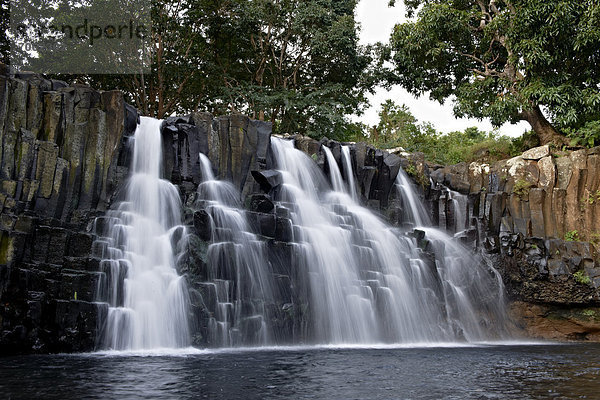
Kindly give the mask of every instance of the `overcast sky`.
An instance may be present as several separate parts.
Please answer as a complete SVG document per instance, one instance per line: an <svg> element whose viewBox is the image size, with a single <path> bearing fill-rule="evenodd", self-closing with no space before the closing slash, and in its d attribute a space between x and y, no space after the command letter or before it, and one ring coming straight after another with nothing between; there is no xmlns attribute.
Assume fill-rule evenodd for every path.
<svg viewBox="0 0 600 400"><path fill-rule="evenodd" d="M428 95L416 98L401 88L397 87L388 92L384 89L379 88L374 96L371 96L371 107L359 120L370 125L375 125L378 121L377 114L382 103L389 98L400 104L405 103L418 120L432 122L439 131L448 132L463 129L470 126L476 126L490 131L492 127L489 121L479 121L475 119L457 119L453 116L451 102L447 101L443 106L436 102L429 100ZM373 43L380 41L384 42L388 40L394 26L398 22L405 21L403 1L396 1L396 6L392 8L387 7L389 0L360 0L356 12L357 19L361 25L361 33L360 38L362 44ZM516 125L506 124L499 129L502 134L513 136L518 136L530 128L526 121Z"/></svg>

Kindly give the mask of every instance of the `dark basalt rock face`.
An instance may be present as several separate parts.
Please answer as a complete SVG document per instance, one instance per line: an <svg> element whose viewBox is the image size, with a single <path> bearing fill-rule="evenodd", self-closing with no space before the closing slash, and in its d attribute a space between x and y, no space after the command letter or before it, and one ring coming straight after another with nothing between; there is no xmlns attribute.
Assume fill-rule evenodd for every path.
<svg viewBox="0 0 600 400"><path fill-rule="evenodd" d="M0 68L0 177L0 208L0 354L87 351L95 349L99 322L107 312L107 306L94 302L100 267L93 248L94 232L100 231L104 213L121 195L132 158L131 142L139 117L136 110L124 102L120 91L100 92L84 86L72 86L31 74L9 76ZM588 243L563 241L564 234L577 228L582 239L592 240L600 229L597 195L599 167L597 149L573 153L567 157L553 158L544 148L492 165L466 164L444 167L426 165L423 155L382 151L363 143L349 144L354 177L360 200L393 223L401 223L404 205L394 186L401 167L411 176L434 224L451 232L462 230L458 239L476 251L483 251L503 276L509 298L530 314L534 303L537 322L552 307L564 309L600 306L600 270L596 262L596 249ZM178 186L182 198L184 223L188 226L187 250L177 267L180 274L185 274L190 291L193 344L203 346L212 346L208 326L217 306L215 287L208 284L208 246L212 237L210 215L196 207L197 187L202 180L199 153L209 156L217 178L230 181L241 194L240 204L247 208L249 224L265 244L270 263L274 266L274 301L266 306L266 316L283 336L276 338L280 344L306 339L309 328L308 288L299 285L305 272L296 265L298 247L291 243L294 228L289 217L290 207L273 204L272 197L282 183L270 150L271 124L236 115L216 118L206 112L167 118L162 127L164 176ZM294 145L308 155L328 174L321 145L329 147L342 170L341 143L325 139L318 141L298 135ZM415 239L426 254L428 241L416 230ZM248 319L242 328L249 332L256 330L258 320ZM565 338L592 338L587 329Z"/></svg>
<svg viewBox="0 0 600 400"><path fill-rule="evenodd" d="M84 86L69 86L58 81L51 81L34 74L10 76L4 73L0 75L0 129L2 149L0 165L1 188L0 196L0 353L82 351L93 349L97 332L97 319L107 308L94 303L99 261L90 257L93 238L89 225L108 207L117 188L125 178L128 168L127 142L136 125L137 112L124 104L120 91L99 92Z"/></svg>

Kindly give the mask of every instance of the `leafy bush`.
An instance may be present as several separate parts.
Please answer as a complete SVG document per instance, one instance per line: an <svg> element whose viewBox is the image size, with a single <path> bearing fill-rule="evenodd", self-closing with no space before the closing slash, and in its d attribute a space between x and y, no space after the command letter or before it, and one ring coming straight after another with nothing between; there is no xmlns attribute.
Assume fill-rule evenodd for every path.
<svg viewBox="0 0 600 400"><path fill-rule="evenodd" d="M382 106L379 116L380 122L368 132L364 130L355 133L354 140L359 141L365 141L379 148L387 149L401 147L410 152L423 152L427 161L446 165L467 162L479 161L491 163L495 161L512 157L540 143L534 133L527 133L523 137L514 139L499 135L496 131L490 132L482 131L475 127L470 127L462 131L456 131L445 134L437 131L430 123L420 123L410 111L406 105L399 106L389 99Z"/></svg>
<svg viewBox="0 0 600 400"><path fill-rule="evenodd" d="M525 132L521 137L513 138L511 142L512 150L513 154L518 154L522 153L531 148L540 146L540 141L538 135L532 130Z"/></svg>
<svg viewBox="0 0 600 400"><path fill-rule="evenodd" d="M596 317L596 312L594 310L588 309L586 309L582 311L582 314L587 317L593 318Z"/></svg>
<svg viewBox="0 0 600 400"><path fill-rule="evenodd" d="M424 187L428 185L428 180L426 176L418 171L414 164L410 164L403 170L410 176L419 184Z"/></svg>
<svg viewBox="0 0 600 400"><path fill-rule="evenodd" d="M589 236L589 242L597 249L599 249L600 245L600 233L596 232L592 232Z"/></svg>
<svg viewBox="0 0 600 400"><path fill-rule="evenodd" d="M592 147L600 145L600 120L596 120L587 122L584 126L578 129L567 130L567 135L571 140L571 145L577 145L587 147Z"/></svg>

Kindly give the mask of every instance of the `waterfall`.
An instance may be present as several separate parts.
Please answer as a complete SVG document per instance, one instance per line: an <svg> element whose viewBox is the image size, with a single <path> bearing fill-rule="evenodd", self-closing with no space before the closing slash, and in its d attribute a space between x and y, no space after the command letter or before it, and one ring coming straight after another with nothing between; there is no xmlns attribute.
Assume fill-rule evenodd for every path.
<svg viewBox="0 0 600 400"><path fill-rule="evenodd" d="M408 219L420 229L405 231L390 226L372 212L358 203L349 192L331 152L323 146L327 161L332 191L326 189L324 176L311 159L295 148L293 142L272 137L272 147L275 160L283 178L283 184L277 199L280 206L290 205L290 215L294 225L295 239L299 250L299 269L304 271L310 294L309 303L315 343L367 343L432 342L461 340L475 341L502 337L503 305L500 300L503 289L496 273L480 259L444 233L430 227L428 215L403 171L398 174L397 185ZM354 176L346 167L347 178Z"/></svg>
<svg viewBox="0 0 600 400"><path fill-rule="evenodd" d="M431 220L423 204L418 198L414 189L414 185L403 170L400 170L396 179L396 186L404 205L404 217L406 221L412 223L417 227L427 226L431 225Z"/></svg>
<svg viewBox="0 0 600 400"><path fill-rule="evenodd" d="M195 284L189 301L185 278L177 274L178 260L191 242L181 216L182 205L177 187L161 178L162 164L161 121L143 117L135 135L131 172L122 201L96 220L95 256L101 257L97 299L108 307L102 326L101 348L125 350L184 347L190 344L192 333L187 321L193 308L201 337L205 344L218 347L270 345L296 340L299 332L301 341L318 344L428 343L499 339L505 335L502 280L497 272L478 255L463 247L457 239L431 226L429 215L416 193L415 185L401 169L394 185L403 215L399 228L388 224L383 218L360 203L348 146L341 146L341 168L329 148L324 147L328 178L312 159L294 147L293 141L271 137L271 159L278 171L269 171L282 179L271 188L263 213L244 211L240 192L231 183L217 180L207 156L200 154L201 181L193 197L186 199L187 215L194 213L195 229L205 229L194 242L200 255L190 279ZM462 222L467 199L456 196L456 218ZM289 232L282 236L262 231L267 224L272 230Z"/></svg>
<svg viewBox="0 0 600 400"><path fill-rule="evenodd" d="M455 219L454 228L455 232L459 233L463 231L469 227L466 220L468 213L468 205L466 196L455 191L448 190L447 195L451 202L453 209L454 221Z"/></svg>
<svg viewBox="0 0 600 400"><path fill-rule="evenodd" d="M96 255L102 258L100 278L97 293L98 301L108 303L108 314L103 322L101 348L124 350L185 347L189 344L190 336L188 324L188 298L185 280L176 272L176 259L186 235L180 216L181 204L177 188L167 180L161 179L162 157L161 120L142 117L134 136L134 151L131 169L132 174L128 181L124 200L107 212L107 217L96 220L96 232L99 237L95 244Z"/></svg>
<svg viewBox="0 0 600 400"><path fill-rule="evenodd" d="M339 192L347 192L346 187L338 168L336 161L330 149L324 146L322 148L325 154L329 168L330 176L331 183L334 191Z"/></svg>
<svg viewBox="0 0 600 400"><path fill-rule="evenodd" d="M215 301L212 318L209 323L210 344L222 347L241 345L263 345L269 343L270 331L266 316L265 303L272 300L272 288L265 245L250 229L245 212L241 207L239 193L230 182L215 180L210 161L204 154L200 154L201 169L204 181L198 186L196 208L203 210L210 216L211 226L211 242L208 247L208 281L204 283L208 291L213 293Z"/></svg>
<svg viewBox="0 0 600 400"><path fill-rule="evenodd" d="M351 162L350 150L349 146L345 145L342 148L342 156L344 172L344 177L348 185L350 195L354 200L358 201L358 194L356 189L355 180L353 173L353 170Z"/></svg>

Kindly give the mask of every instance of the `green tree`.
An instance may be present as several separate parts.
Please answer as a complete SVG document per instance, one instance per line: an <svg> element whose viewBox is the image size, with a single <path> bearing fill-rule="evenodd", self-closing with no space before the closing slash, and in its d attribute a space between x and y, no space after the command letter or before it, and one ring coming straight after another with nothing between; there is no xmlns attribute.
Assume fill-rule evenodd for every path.
<svg viewBox="0 0 600 400"><path fill-rule="evenodd" d="M205 26L210 55L218 72L214 74L223 84L210 105L216 109L227 107L233 111L248 113L255 118L273 121L278 132L302 133L317 137L328 136L332 138L344 137L352 127L346 116L359 110L366 102L365 94L371 87L365 78L365 72L371 60L369 50L358 46L358 27L354 18L355 0L311 0L303 1L281 0L212 0L209 13L205 7L193 6L192 13Z"/></svg>
<svg viewBox="0 0 600 400"><path fill-rule="evenodd" d="M428 146L438 134L430 123L419 124L417 120L406 105L398 105L390 100L386 100L382 105L379 115L379 123L372 132L375 141L386 147L394 147L399 146L408 151L421 151Z"/></svg>
<svg viewBox="0 0 600 400"><path fill-rule="evenodd" d="M592 0L405 0L408 17L417 15L417 19L395 26L390 45L394 71L387 81L400 84L418 96L428 91L432 99L442 102L454 96L454 113L459 117L489 118L494 125L498 126L505 122L527 121L539 137L542 144L552 142L565 143L560 131L576 129L591 120L597 119L600 100L600 2ZM542 114L542 109L546 110L549 120Z"/></svg>
<svg viewBox="0 0 600 400"><path fill-rule="evenodd" d="M367 104L366 93L373 88L372 49L358 46L358 26L353 15L357 0L152 0L152 31L147 50L152 54L149 71L137 72L126 75L61 75L59 79L83 81L102 89L122 89L128 98L143 114L162 118L171 114L202 110L220 114L230 112L245 113L255 118L273 121L276 131L343 139L355 134L358 127L349 121L348 115L357 113ZM56 0L51 7L64 7L58 18L63 22L81 18L89 9L73 6L79 0ZM51 65L53 54L48 54L39 64ZM31 7L32 20L40 20L34 15L41 12L35 7ZM96 50L86 43L81 43L83 52ZM115 60L127 59L127 55L115 56Z"/></svg>
<svg viewBox="0 0 600 400"><path fill-rule="evenodd" d="M375 139L380 139L386 141L408 136L415 136L419 130L417 124L417 120L406 105L404 104L400 106L388 99L382 105L382 107L379 113L379 123L374 131Z"/></svg>
<svg viewBox="0 0 600 400"><path fill-rule="evenodd" d="M138 108L142 114L162 118L177 113L184 113L198 110L201 102L207 102L210 95L210 81L213 77L209 66L211 61L206 55L206 37L203 31L204 26L196 22L191 15L190 8L193 4L193 0L152 0L152 30L149 42L151 57L149 71L125 75L94 75L86 78L92 85L105 89L117 88L123 91L130 102Z"/></svg>
<svg viewBox="0 0 600 400"><path fill-rule="evenodd" d="M442 133L435 130L431 123L418 121L410 111L406 105L398 105L389 99L382 104L379 114L379 124L372 128L368 136L361 132L356 132L355 140L368 142L380 148L390 148L401 147L408 152L423 152L427 161L447 165L462 162L482 161L490 162L511 157L527 149L529 142L525 136L514 139L499 135L496 131L488 132L482 131L476 127L469 127L462 131L455 131L447 133Z"/></svg>

